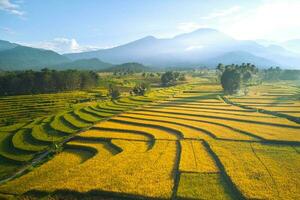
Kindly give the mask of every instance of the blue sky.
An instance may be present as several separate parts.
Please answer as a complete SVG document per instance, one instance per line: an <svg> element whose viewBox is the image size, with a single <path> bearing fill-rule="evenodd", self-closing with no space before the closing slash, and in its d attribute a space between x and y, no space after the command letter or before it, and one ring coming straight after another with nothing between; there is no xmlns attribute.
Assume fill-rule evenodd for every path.
<svg viewBox="0 0 300 200"><path fill-rule="evenodd" d="M70 52L76 52L93 49L111 47L150 35L160 38L168 38L180 33L189 32L202 27L208 27L217 29L238 39L262 39L279 41L300 38L300 0L239 0L167 0L0 0L0 39L32 46L56 50L61 53Z"/></svg>

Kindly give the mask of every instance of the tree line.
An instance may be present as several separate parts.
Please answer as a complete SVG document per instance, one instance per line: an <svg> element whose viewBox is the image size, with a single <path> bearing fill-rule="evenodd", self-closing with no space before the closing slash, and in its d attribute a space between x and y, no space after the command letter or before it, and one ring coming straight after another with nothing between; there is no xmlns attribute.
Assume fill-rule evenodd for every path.
<svg viewBox="0 0 300 200"><path fill-rule="evenodd" d="M88 89L97 86L99 80L99 76L95 72L89 71L68 70L62 71L50 70L48 69L44 69L40 71L34 71L30 70L26 71L6 72L0 72L0 95L10 95L27 94L50 93L83 89Z"/></svg>
<svg viewBox="0 0 300 200"><path fill-rule="evenodd" d="M239 92L243 88L247 92L247 86L253 84L261 83L263 81L269 81L290 80L300 80L300 70L284 70L278 67L273 67L265 69L259 71L257 67L250 63L244 63L241 65L228 65L224 66L221 62L216 68L219 80L222 86L225 93L230 94L234 94Z"/></svg>
<svg viewBox="0 0 300 200"><path fill-rule="evenodd" d="M279 67L273 67L263 70L263 79L267 81L271 81L286 80L300 80L300 70L284 70Z"/></svg>

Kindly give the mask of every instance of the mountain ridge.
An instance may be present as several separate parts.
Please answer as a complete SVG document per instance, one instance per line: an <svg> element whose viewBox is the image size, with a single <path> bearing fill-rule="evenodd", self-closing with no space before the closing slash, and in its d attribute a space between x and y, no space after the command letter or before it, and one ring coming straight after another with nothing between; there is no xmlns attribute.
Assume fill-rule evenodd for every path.
<svg viewBox="0 0 300 200"><path fill-rule="evenodd" d="M17 44L9 42L10 41L0 40L0 51L7 50L15 47L18 46Z"/></svg>
<svg viewBox="0 0 300 200"><path fill-rule="evenodd" d="M185 33L177 35L171 38L157 38L150 35L112 48L76 53L63 54L61 55L53 51L23 46L6 41L0 40L0 69L5 70L39 69L50 66L56 69L74 68L78 69L97 70L110 65L119 65L123 63L140 63L146 66L153 67L183 67L200 66L206 63L207 67L215 68L215 60L222 62L238 64L242 60L251 61L248 59L253 58L252 63L262 68L275 65L284 68L295 68L300 66L300 54L295 53L278 44L268 45L262 45L263 42L267 43L267 41L237 40L217 30L208 28L202 28L189 33Z"/></svg>
<svg viewBox="0 0 300 200"><path fill-rule="evenodd" d="M73 61L68 62L55 65L49 65L48 67L52 69L61 69L59 70L68 69L87 70L101 70L106 69L113 66L112 64L103 62L100 60L96 58L91 58L89 59L80 59Z"/></svg>
<svg viewBox="0 0 300 200"><path fill-rule="evenodd" d="M0 69L5 70L17 70L36 69L40 69L47 65L53 65L61 63L68 62L69 60L68 58L50 50L40 49L18 45L14 47L0 51Z"/></svg>
<svg viewBox="0 0 300 200"><path fill-rule="evenodd" d="M279 48L274 46L266 47L254 41L248 40L237 40L217 30L206 28L204 29L199 29L189 33L185 33L172 37L174 38L161 39L151 36L147 36L137 40L115 47L108 49L103 49L90 52L77 53L73 54L63 54L72 60L80 58L92 58L94 57L109 63L120 64L126 62L138 62L150 66L156 66L160 67L169 66L198 65L210 59L220 58L224 54L232 52L248 52L256 60L264 59L264 62L253 63L258 65L265 64L261 67L271 66L275 64L284 68L291 68L300 66L300 56L288 51L284 48ZM238 59L233 57L232 62Z"/></svg>

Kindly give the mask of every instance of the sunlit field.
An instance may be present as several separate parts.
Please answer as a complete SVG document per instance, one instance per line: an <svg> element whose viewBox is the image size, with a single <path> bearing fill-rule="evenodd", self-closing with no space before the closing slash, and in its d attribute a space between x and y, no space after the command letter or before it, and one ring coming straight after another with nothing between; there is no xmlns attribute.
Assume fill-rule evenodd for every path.
<svg viewBox="0 0 300 200"><path fill-rule="evenodd" d="M154 89L145 96L126 96L114 101L106 100L79 105L50 116L45 115L34 120L1 127L0 144L0 173L1 179L0 192L3 198L37 199L42 198L50 199L79 198L83 197L117 199L129 198L180 199L299 199L300 162L300 124L286 118L274 115L281 112L278 107L285 105L284 114L291 114L287 110L299 111L297 101L290 98L296 91L292 85L284 89L285 93L281 92L283 98L288 100L279 102L279 94L274 97L262 92L268 87L269 93L278 90L278 86L264 85L254 87L247 96L223 96L221 87L209 80L189 77L189 81L173 87ZM258 108L274 111L273 115L257 111ZM250 107L245 108L239 105L246 105ZM276 103L274 107L267 106ZM229 99L230 103L224 99Z"/></svg>
<svg viewBox="0 0 300 200"><path fill-rule="evenodd" d="M206 0L171 1L135 0L68 0L0 0L0 200L300 200L300 0L210 1Z"/></svg>
<svg viewBox="0 0 300 200"><path fill-rule="evenodd" d="M255 86L251 88L251 92L247 96L239 97L233 97L230 99L234 102L251 107L259 109L263 109L281 113L296 117L300 117L300 113L299 111L300 107L299 94L299 87L291 82L285 81L277 83L274 87L274 84L264 84L259 86Z"/></svg>

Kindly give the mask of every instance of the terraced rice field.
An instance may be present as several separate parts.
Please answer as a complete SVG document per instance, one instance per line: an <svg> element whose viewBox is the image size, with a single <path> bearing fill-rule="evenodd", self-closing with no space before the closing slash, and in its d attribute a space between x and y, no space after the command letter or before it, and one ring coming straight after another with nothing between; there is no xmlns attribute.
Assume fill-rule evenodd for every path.
<svg viewBox="0 0 300 200"><path fill-rule="evenodd" d="M300 199L300 124L282 117L256 112L252 109L246 109L226 103L220 96L221 87L211 84L191 84L155 91L145 97L126 97L114 102L105 102L80 108L19 126L13 126L0 129L1 133L0 142L1 169L0 173L2 177L16 170L25 163L37 157L43 152L67 138L63 143L63 149L38 166L19 177L1 184L0 191L1 195L12 195L21 199L36 198L63 199L67 197L105 199L153 199Z"/></svg>
<svg viewBox="0 0 300 200"><path fill-rule="evenodd" d="M95 103L87 106L81 106L77 108L48 117L41 117L26 123L17 123L13 125L5 126L0 127L0 156L1 160L0 165L0 177L4 178L12 174L22 166L40 156L44 152L46 152L54 146L56 146L66 139L72 137L77 133L91 127L96 123L118 114L129 109L155 100L155 94L162 92L158 90L150 94L149 93L148 102L141 98L146 98L144 97L126 97L114 102L106 101L96 104ZM165 92L165 94L171 95L175 92L179 92L182 86L178 86L178 89L171 92ZM137 135L134 133L128 133L134 136ZM127 103L123 105L122 101L126 101ZM113 134L108 129L107 133Z"/></svg>
<svg viewBox="0 0 300 200"><path fill-rule="evenodd" d="M280 82L275 85L273 84L266 84L252 87L248 95L247 96L230 98L233 102L255 108L268 110L300 118L300 88L295 85L291 83Z"/></svg>
<svg viewBox="0 0 300 200"><path fill-rule="evenodd" d="M89 101L96 98L95 95L97 95L96 93L92 93L80 91L75 92L69 92L50 94L26 95L12 96L0 97L0 126L7 124L12 124L19 122L27 122L34 119L52 114L54 114L63 110L69 109L75 105L81 102Z"/></svg>

